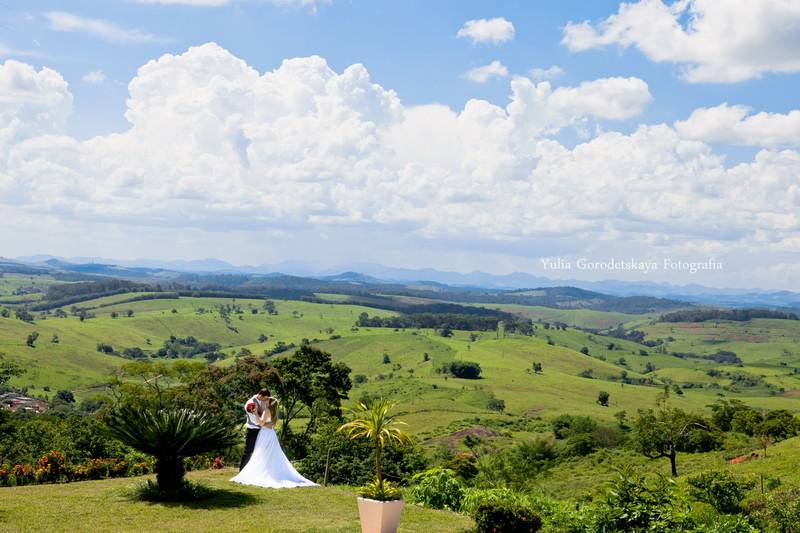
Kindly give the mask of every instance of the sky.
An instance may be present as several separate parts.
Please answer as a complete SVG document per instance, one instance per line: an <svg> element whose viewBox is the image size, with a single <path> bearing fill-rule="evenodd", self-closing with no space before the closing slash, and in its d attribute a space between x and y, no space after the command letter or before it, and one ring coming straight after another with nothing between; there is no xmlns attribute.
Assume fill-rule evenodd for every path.
<svg viewBox="0 0 800 533"><path fill-rule="evenodd" d="M182 0L0 1L0 218L0 256L51 255L163 260L217 258L236 264L270 264L294 260L324 269L361 263L458 271L527 272L556 278L644 280L800 291L800 0L708 0L611 2L275 0Z"/></svg>

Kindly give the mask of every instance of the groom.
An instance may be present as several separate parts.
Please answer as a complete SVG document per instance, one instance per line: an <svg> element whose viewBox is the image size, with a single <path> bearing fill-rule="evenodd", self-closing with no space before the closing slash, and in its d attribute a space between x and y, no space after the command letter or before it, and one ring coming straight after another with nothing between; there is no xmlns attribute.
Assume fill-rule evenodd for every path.
<svg viewBox="0 0 800 533"><path fill-rule="evenodd" d="M246 422L247 430L244 450L239 467L240 471L249 461L254 448L261 425L259 423L259 418L267 407L270 395L270 391L266 388L262 388L259 392L248 400L244 405L244 409L246 417Z"/></svg>

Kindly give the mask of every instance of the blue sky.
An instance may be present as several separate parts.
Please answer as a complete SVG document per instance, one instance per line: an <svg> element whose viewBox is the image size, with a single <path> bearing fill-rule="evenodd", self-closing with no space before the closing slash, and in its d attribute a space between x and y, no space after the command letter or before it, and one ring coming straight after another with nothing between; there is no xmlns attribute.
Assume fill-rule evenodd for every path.
<svg viewBox="0 0 800 533"><path fill-rule="evenodd" d="M43 95L0 97L0 130L8 127L7 161L0 166L0 208L32 222L25 233L0 235L0 255L54 254L187 259L215 256L240 264L299 259L325 267L370 261L412 267L542 272L542 257L605 258L723 260L726 272L694 275L677 272L647 274L657 280L800 288L797 147L800 142L796 95L800 93L799 41L791 34L800 9L765 0L762 10L700 0L679 4L642 1L626 11L618 2L338 1L329 2L217 0L217 6L195 6L193 0L0 2L0 65L7 60L3 90L15 95L35 86L61 103L42 112ZM340 76L352 93L329 95L358 126L338 133L344 147L325 137L297 145L331 125L306 87L295 96L314 109L285 111L310 132L298 133L266 109L245 118L223 94L209 95L207 89L219 75L257 103L263 82L253 78L279 68L283 60L320 55L328 66L303 64L323 76ZM513 33L498 42L458 34L469 20L513 24ZM467 73L496 62L501 74L478 83ZM570 272L567 276L646 278L638 272ZM182 124L184 107L195 117L213 108L213 120ZM243 165L225 176L223 161L246 152ZM361 82L344 80L346 70L355 63L364 65ZM285 69L275 87L291 87L301 74ZM738 9L741 26L723 27L727 9ZM227 127L243 142L210 138ZM547 80L531 71L554 66L560 71ZM173 133L180 157L163 153ZM360 100L374 83L379 104ZM179 59L138 70L168 53ZM141 110L134 128L125 114L129 107ZM665 21L663 34L648 29L657 16ZM42 67L55 71L65 84L44 77ZM492 112L505 114L491 128L485 120ZM183 140L204 128L209 132L184 146ZM136 166L136 154L159 164ZM215 143L230 143L230 151L217 153ZM133 95L131 81L138 79L143 92ZM312 125L301 119L307 112L320 119ZM450 155L447 138L461 139ZM131 152L130 160L116 161L114 154ZM212 41L219 47L186 51ZM181 73L203 71L184 83ZM595 180L591 168L607 165ZM15 128L13 117L30 127ZM752 199L744 214L734 212ZM469 101L483 103L467 112Z"/></svg>

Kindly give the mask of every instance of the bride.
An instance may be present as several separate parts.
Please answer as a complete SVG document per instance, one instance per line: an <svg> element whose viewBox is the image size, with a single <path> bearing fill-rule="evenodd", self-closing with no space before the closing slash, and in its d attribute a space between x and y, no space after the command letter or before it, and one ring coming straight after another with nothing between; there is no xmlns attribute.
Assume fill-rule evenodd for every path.
<svg viewBox="0 0 800 533"><path fill-rule="evenodd" d="M258 422L261 427L250 459L244 467L231 481L242 484L271 488L311 487L317 485L299 474L295 469L282 450L274 429L277 418L277 398L268 397L268 406L258 418Z"/></svg>

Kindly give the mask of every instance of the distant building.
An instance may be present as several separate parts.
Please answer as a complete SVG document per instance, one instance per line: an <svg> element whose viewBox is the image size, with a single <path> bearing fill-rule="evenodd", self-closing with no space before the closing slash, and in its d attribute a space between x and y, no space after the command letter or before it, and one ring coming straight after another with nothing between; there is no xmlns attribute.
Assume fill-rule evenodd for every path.
<svg viewBox="0 0 800 533"><path fill-rule="evenodd" d="M0 406L13 412L20 410L41 413L48 409L48 405L45 401L29 397L14 392L11 392L0 395Z"/></svg>

